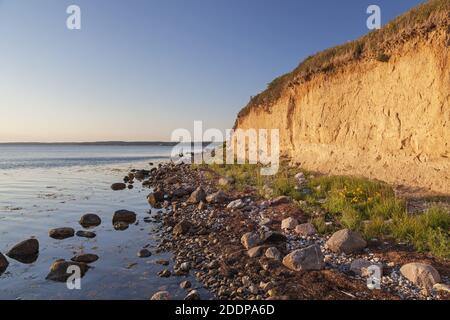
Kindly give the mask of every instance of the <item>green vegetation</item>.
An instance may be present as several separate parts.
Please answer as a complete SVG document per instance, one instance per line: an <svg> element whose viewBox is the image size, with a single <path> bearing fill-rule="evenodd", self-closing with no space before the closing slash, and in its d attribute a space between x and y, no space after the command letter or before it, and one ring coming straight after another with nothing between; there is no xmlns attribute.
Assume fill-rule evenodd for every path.
<svg viewBox="0 0 450 320"><path fill-rule="evenodd" d="M387 50L391 44L409 37L416 35L419 28L426 31L430 31L440 24L446 25L445 19L448 19L448 13L450 10L450 1L446 0L430 0L425 3L414 8L393 20L380 29L373 31L366 35L354 41L325 50L307 58L293 71L275 79L268 86L266 90L251 99L248 105L242 109L238 116L239 117L245 116L251 108L264 105L269 106L275 101L281 97L282 93L290 84L308 81L314 74L331 72L339 66L362 57L372 57L377 60L383 62L388 62L389 56L382 50Z"/></svg>
<svg viewBox="0 0 450 320"><path fill-rule="evenodd" d="M326 224L326 221L332 221L340 227L345 227L361 232L365 238L393 239L411 244L416 250L429 252L438 257L450 259L450 210L440 207L432 207L423 213L414 215L407 212L405 201L396 197L394 191L391 186L385 183L362 178L346 176L320 176L316 177L310 173L304 173L307 178L307 184L297 189L294 176L299 170L285 165L280 166L278 174L271 176L260 176L260 166L247 164L243 165L220 165L204 166L211 171L210 175L219 175L223 177L233 177L235 181L234 188L241 191L251 188L264 197L273 197L283 195L290 196L305 213L310 215L311 221L316 227L319 233L324 234L335 230ZM225 185L225 189L231 188Z"/></svg>

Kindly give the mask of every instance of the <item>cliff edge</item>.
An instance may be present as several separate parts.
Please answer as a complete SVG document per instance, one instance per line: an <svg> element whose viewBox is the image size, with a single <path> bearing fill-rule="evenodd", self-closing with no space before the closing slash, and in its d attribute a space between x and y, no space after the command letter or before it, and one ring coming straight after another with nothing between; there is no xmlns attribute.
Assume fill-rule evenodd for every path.
<svg viewBox="0 0 450 320"><path fill-rule="evenodd" d="M281 152L295 163L306 169L331 174L360 175L431 193L450 194L450 0L432 0L411 10L380 29L350 43L324 51L306 59L294 71L274 80L265 91L253 98L239 114L234 128L279 128L280 134Z"/></svg>

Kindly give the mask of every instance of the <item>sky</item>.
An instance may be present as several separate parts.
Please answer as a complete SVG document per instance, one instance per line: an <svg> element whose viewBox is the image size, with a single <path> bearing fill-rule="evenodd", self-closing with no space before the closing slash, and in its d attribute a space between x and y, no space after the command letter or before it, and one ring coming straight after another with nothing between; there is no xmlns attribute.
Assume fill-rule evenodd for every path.
<svg viewBox="0 0 450 320"><path fill-rule="evenodd" d="M172 131L177 128L186 128L192 132L195 120L203 120L203 127L224 130L232 127L237 113L246 105L251 97L264 90L272 79L292 70L306 57L324 49L353 40L367 33L367 7L373 4L380 5L383 24L424 1L422 0L218 0L0 0L0 142L24 142L123 141L169 141ZM70 30L66 27L67 7L74 4L81 8L81 30Z"/></svg>

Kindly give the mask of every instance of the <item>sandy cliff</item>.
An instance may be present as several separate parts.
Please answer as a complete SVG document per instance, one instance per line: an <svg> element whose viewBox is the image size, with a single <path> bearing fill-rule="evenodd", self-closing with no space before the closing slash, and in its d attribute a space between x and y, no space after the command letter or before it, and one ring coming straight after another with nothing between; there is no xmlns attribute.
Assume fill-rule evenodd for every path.
<svg viewBox="0 0 450 320"><path fill-rule="evenodd" d="M306 169L332 174L342 174L361 175L428 191L450 194L450 33L448 12L440 13L438 22L429 20L396 34L380 44L377 50L370 50L355 42L352 55L343 54L321 69L305 72L298 69L287 75L277 79L278 83L250 101L249 105L241 111L236 121L235 128L280 128L282 153ZM360 43L365 44L374 36L365 37ZM446 5L449 1L437 1Z"/></svg>

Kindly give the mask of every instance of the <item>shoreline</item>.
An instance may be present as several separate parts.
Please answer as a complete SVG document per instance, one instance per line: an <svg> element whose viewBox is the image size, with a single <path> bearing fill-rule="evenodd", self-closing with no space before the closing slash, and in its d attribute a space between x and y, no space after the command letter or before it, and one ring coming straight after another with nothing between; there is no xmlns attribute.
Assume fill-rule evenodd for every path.
<svg viewBox="0 0 450 320"><path fill-rule="evenodd" d="M175 263L172 273L175 277L190 271L217 299L339 299L450 299L448 292L427 291L419 285L407 280L400 271L401 267L409 263L425 263L438 269L444 283L449 283L450 265L447 261L413 251L409 246L393 242L369 241L364 249L347 254L333 252L326 245L331 235L320 235L314 232L306 236L300 236L292 229L282 231L281 226L286 218L292 218L300 224L308 224L308 218L287 196L267 200L256 194L250 185L247 191L236 191L232 183L208 168L194 168L187 164L175 164L168 162L152 170L143 184L153 189L148 198L151 206L166 210L160 217L163 224L162 239L157 249L173 252ZM287 267L284 257L293 251L306 248L313 245L320 247L324 261L323 266L309 271L294 271ZM366 287L367 277L355 274L355 261L383 265L382 290L371 290ZM243 236L251 232L261 239L256 244L246 248ZM219 184L229 190L224 192ZM276 257L267 252L269 248Z"/></svg>

